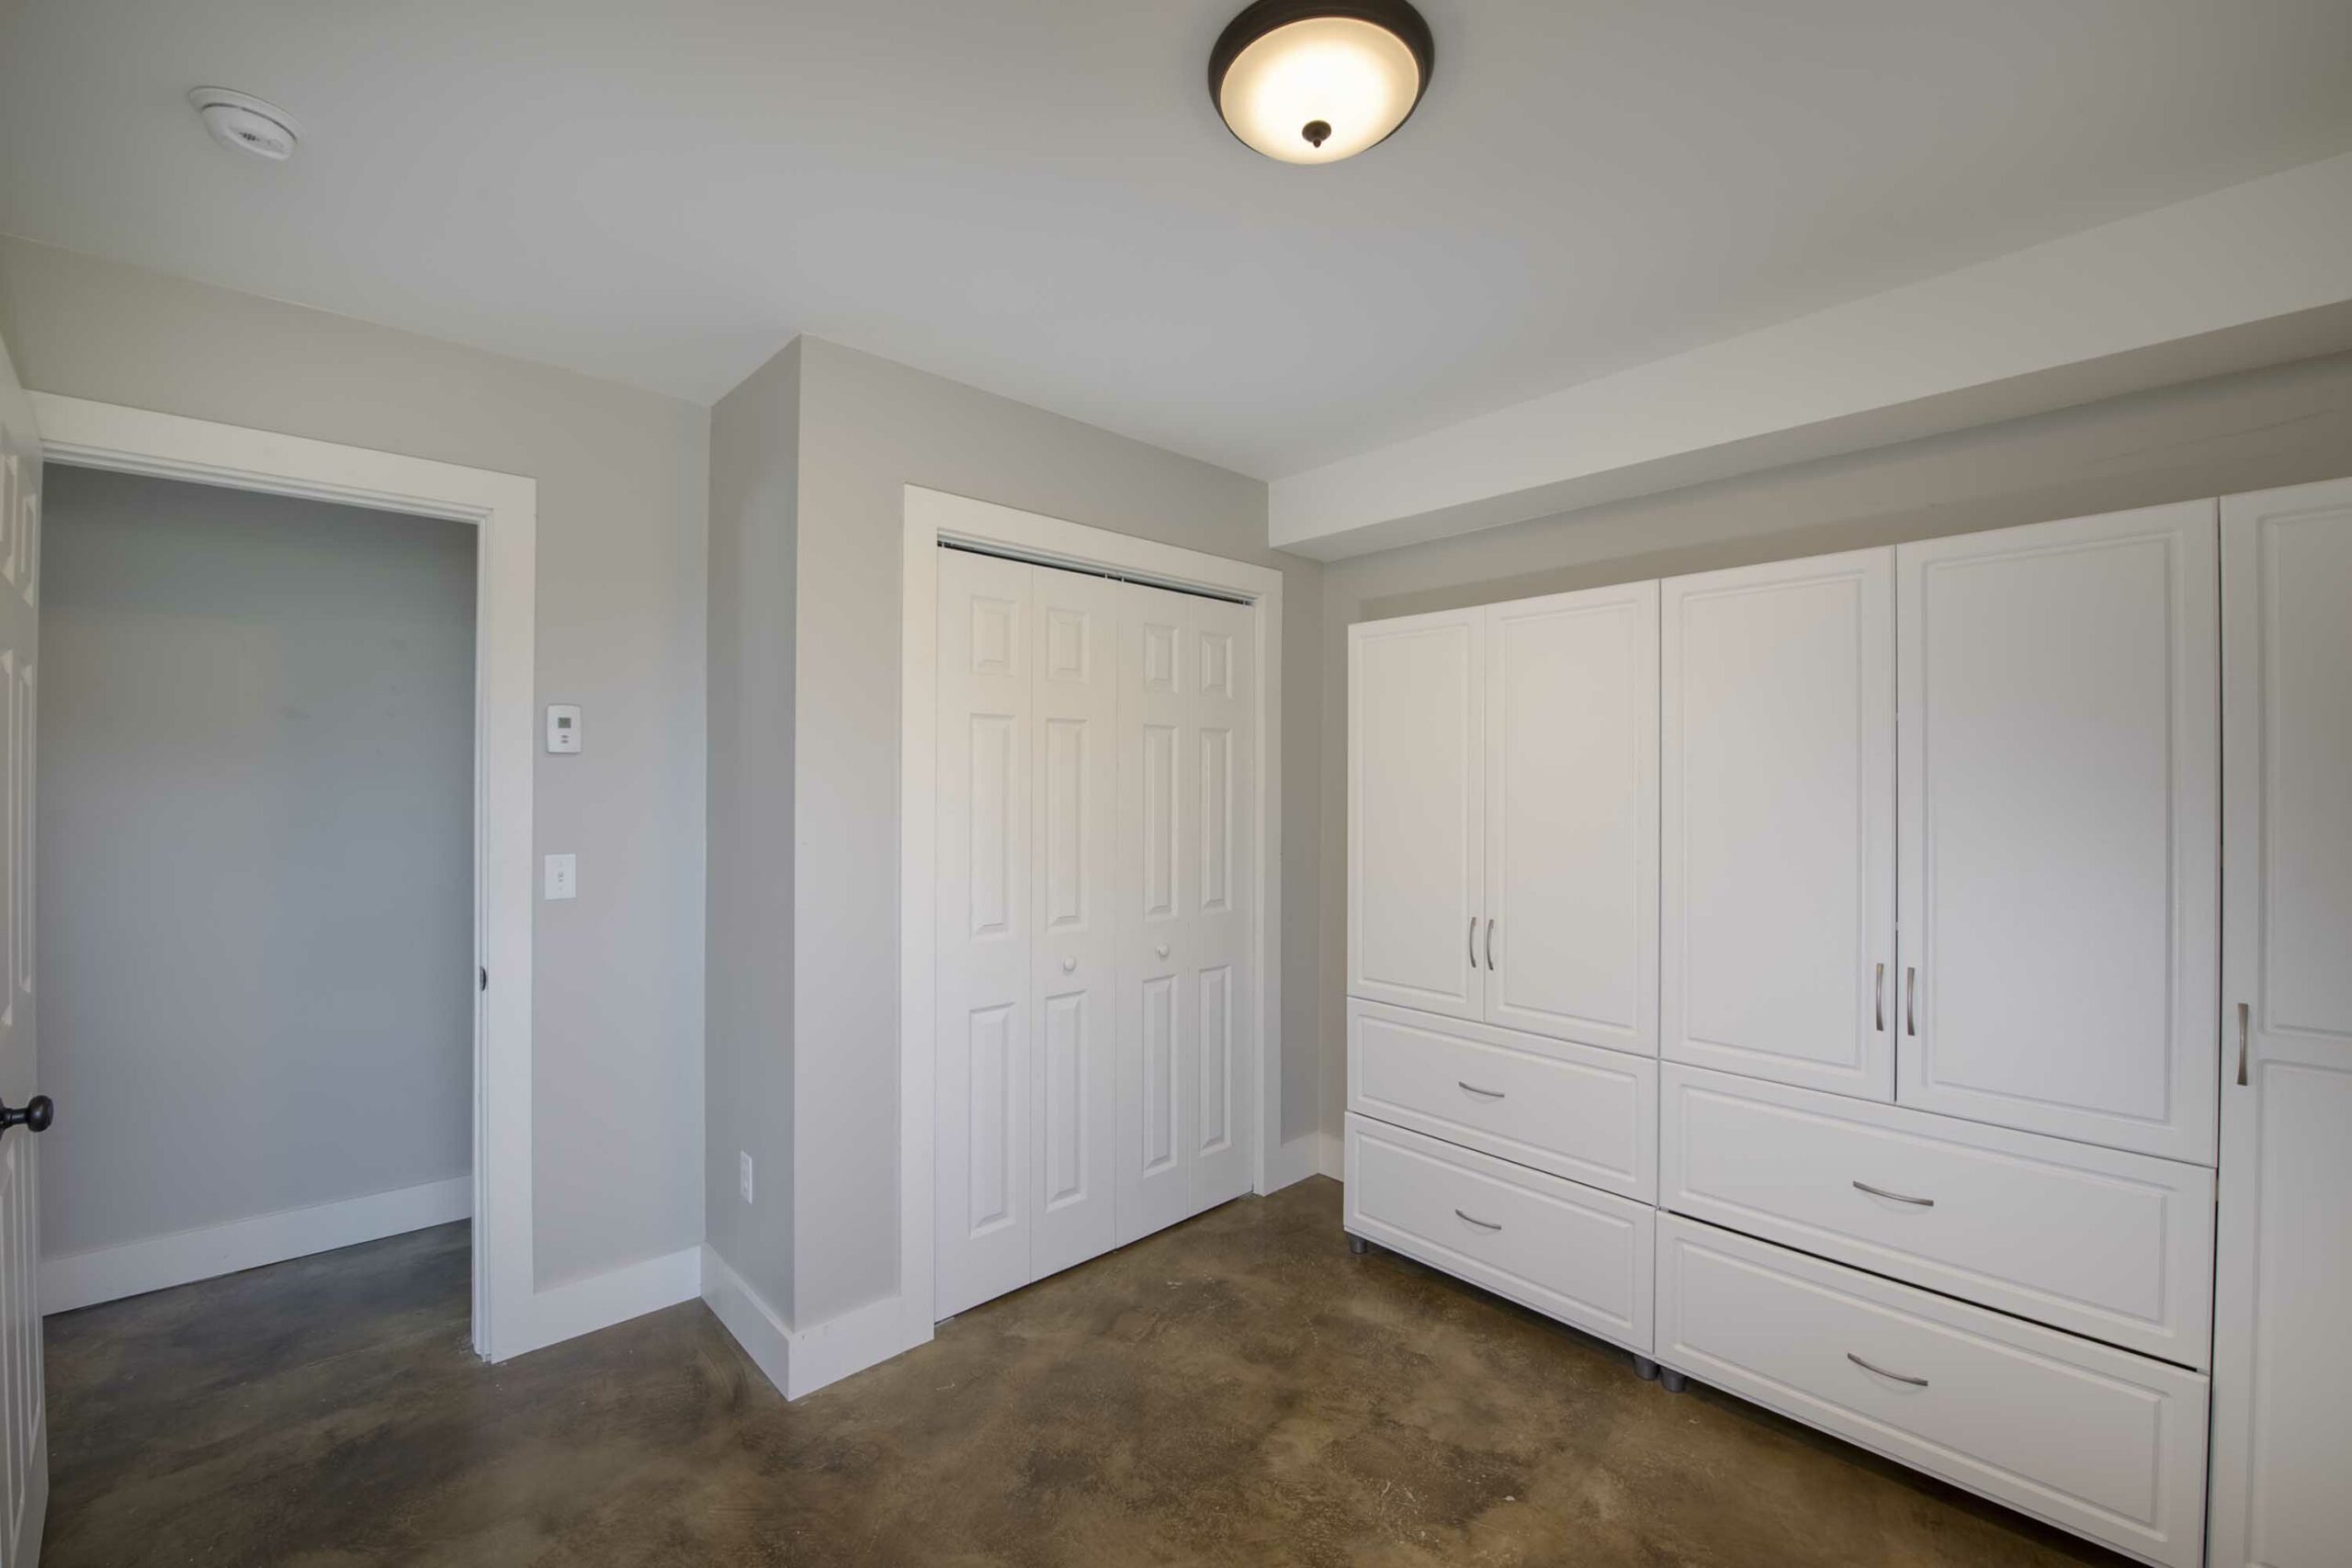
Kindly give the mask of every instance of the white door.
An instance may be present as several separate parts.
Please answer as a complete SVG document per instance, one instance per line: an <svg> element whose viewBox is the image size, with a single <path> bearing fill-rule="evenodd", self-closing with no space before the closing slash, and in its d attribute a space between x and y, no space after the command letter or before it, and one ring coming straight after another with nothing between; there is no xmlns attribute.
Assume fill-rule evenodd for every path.
<svg viewBox="0 0 2352 1568"><path fill-rule="evenodd" d="M1031 567L1034 888L1031 1110L1035 1158L1030 1278L1036 1280L1116 1246L1116 911L1115 850L1118 584L1105 578Z"/></svg>
<svg viewBox="0 0 2352 1568"><path fill-rule="evenodd" d="M944 1318L1031 1280L1033 1049L1033 922L1038 902L1032 885L1034 730L1032 567L967 552L943 549L939 555L935 1104L935 1312Z"/></svg>
<svg viewBox="0 0 2352 1568"><path fill-rule="evenodd" d="M1901 1018L1896 1098L1921 1109L2195 1162L2213 1160L2218 1000L2219 668L2217 507L2207 501L1898 547Z"/></svg>
<svg viewBox="0 0 2352 1568"><path fill-rule="evenodd" d="M1348 994L1473 1021L1483 1018L1482 911L1484 863L1483 608L1363 624L1350 628Z"/></svg>
<svg viewBox="0 0 2352 1568"><path fill-rule="evenodd" d="M41 452L29 405L0 345L0 675L6 682L6 954L0 957L0 1102L22 1114L36 1095L36 1021L33 979L33 801ZM0 1439L6 1440L0 1476L0 1568L31 1568L40 1552L49 1490L42 1339L37 1280L39 1212L37 1141L21 1122L0 1134ZM32 1126L47 1125L47 1101L32 1105Z"/></svg>
<svg viewBox="0 0 2352 1568"><path fill-rule="evenodd" d="M1894 1097L1894 1003L1895 861L1894 550L1883 548L1668 580L1662 586L1662 1053L1668 1059L1884 1101Z"/></svg>
<svg viewBox="0 0 2352 1568"><path fill-rule="evenodd" d="M2352 1450L2352 1346L2346 1341L2346 1303L2352 1294L2352 480L2228 498L2222 504L2227 864L2222 1072L2222 1174L2214 1371L2211 1562L2214 1568L2317 1568L2344 1562L2352 1535L2352 1493L2345 1483Z"/></svg>
<svg viewBox="0 0 2352 1568"><path fill-rule="evenodd" d="M1559 1038L1651 1055L1657 1053L1657 920L1658 584L1646 581L1502 604L1486 612L1485 895L1478 942L1487 1021Z"/></svg>
<svg viewBox="0 0 2352 1568"><path fill-rule="evenodd" d="M1254 1020L1247 870L1253 860L1250 803L1254 797L1254 647L1250 610L1156 587L1120 586L1119 797L1120 889L1118 1230L1122 1242L1156 1231L1248 1189Z"/></svg>

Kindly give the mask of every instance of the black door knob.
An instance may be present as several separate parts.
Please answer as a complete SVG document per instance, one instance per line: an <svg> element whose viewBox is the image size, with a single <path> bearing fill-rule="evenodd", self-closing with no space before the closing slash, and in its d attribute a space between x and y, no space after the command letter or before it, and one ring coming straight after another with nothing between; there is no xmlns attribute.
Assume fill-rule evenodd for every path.
<svg viewBox="0 0 2352 1568"><path fill-rule="evenodd" d="M51 1097L37 1094L21 1108L9 1108L0 1102L0 1133L19 1123L37 1134L51 1126L54 1119L54 1105Z"/></svg>

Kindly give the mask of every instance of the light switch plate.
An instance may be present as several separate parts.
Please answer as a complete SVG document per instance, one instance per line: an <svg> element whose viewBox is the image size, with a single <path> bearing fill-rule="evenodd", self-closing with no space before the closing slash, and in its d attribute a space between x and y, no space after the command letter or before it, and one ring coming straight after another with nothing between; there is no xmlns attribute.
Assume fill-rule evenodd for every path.
<svg viewBox="0 0 2352 1568"><path fill-rule="evenodd" d="M544 898L548 900L568 900L576 897L576 855L570 853L547 855L545 862Z"/></svg>
<svg viewBox="0 0 2352 1568"><path fill-rule="evenodd" d="M575 705L549 705L546 711L546 750L550 753L577 753L582 750L581 708Z"/></svg>

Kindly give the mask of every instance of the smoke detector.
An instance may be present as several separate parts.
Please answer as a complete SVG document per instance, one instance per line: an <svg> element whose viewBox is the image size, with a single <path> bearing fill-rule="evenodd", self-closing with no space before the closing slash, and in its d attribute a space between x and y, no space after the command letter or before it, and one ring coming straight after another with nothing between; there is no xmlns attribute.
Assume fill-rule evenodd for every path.
<svg viewBox="0 0 2352 1568"><path fill-rule="evenodd" d="M299 143L300 130L290 114L262 99L226 88L206 86L194 89L188 96L212 139L223 147L259 159L282 163L291 158Z"/></svg>

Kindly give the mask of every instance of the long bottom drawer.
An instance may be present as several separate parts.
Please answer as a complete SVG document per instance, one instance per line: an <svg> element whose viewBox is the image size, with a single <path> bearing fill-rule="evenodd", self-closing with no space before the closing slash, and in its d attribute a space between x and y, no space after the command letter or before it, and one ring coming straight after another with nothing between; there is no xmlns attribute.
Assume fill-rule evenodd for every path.
<svg viewBox="0 0 2352 1568"><path fill-rule="evenodd" d="M1656 1358L1669 1367L2066 1529L2168 1568L2192 1568L2201 1560L2208 1384L2204 1376L1671 1215L1659 1216Z"/></svg>
<svg viewBox="0 0 2352 1568"><path fill-rule="evenodd" d="M1345 1141L1346 1229L1360 1235L1630 1348L1646 1352L1651 1338L1655 1209L1365 1117L1350 1114Z"/></svg>

